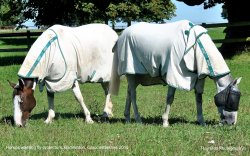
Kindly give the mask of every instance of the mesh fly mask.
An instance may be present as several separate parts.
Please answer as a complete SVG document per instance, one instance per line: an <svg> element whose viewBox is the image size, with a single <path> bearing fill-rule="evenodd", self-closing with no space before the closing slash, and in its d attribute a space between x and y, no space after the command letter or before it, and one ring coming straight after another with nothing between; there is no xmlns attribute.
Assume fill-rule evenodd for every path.
<svg viewBox="0 0 250 156"><path fill-rule="evenodd" d="M235 82L233 82L229 84L227 88L225 88L225 89L214 96L214 100L217 107L222 107L227 111L231 112L233 111L237 111L239 107L239 103L241 94L239 90L232 84Z"/></svg>

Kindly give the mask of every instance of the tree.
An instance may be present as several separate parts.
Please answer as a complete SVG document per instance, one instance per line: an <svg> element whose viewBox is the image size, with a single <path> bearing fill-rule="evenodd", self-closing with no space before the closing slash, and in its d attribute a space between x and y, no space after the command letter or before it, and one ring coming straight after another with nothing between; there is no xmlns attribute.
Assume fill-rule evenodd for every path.
<svg viewBox="0 0 250 156"><path fill-rule="evenodd" d="M61 24L65 25L74 26L90 23L99 22L103 22L107 24L110 20L114 26L116 22L127 22L129 26L132 21L164 22L165 19L169 19L173 17L176 8L175 7L171 0L105 0L41 0L13 0L15 1L7 0L0 0L5 2L6 6L11 6L12 10L7 8L10 13L8 15L18 15L19 25L27 20L32 19L35 23L36 26L50 26L56 24ZM10 17L5 13L4 13L4 17Z"/></svg>
<svg viewBox="0 0 250 156"><path fill-rule="evenodd" d="M118 13L117 22L121 21L123 22L127 22L129 27L130 26L132 21L140 21L161 23L165 20L171 19L171 18L176 15L174 13L176 9L175 5L169 0L141 0L143 1L138 0L134 0L126 1L128 0L123 0L116 4Z"/></svg>
<svg viewBox="0 0 250 156"><path fill-rule="evenodd" d="M133 3L130 1L126 1L118 3L117 8L118 14L117 21L127 22L128 24L128 26L130 26L132 21L135 21L140 18L139 17L140 11L141 11L139 6L137 5L135 4L137 3Z"/></svg>
<svg viewBox="0 0 250 156"><path fill-rule="evenodd" d="M77 22L74 14L75 6L77 0L41 0L27 0L29 1L25 1L25 5L24 14L25 19L34 19L35 24L38 26L43 26L41 25L50 26L56 24L62 24L73 25Z"/></svg>
<svg viewBox="0 0 250 156"><path fill-rule="evenodd" d="M162 0L145 0L141 1L137 0L52 0L42 0L44 1L36 0L29 0L25 5L24 15L26 19L34 19L36 25L47 25L49 26L57 23L58 24L77 25L95 22L99 22L103 21L107 24L110 20L113 24L116 22L127 22L129 26L132 21L144 21L163 22L164 19L169 19L174 16L175 7L173 3L169 0L166 1Z"/></svg>
<svg viewBox="0 0 250 156"><path fill-rule="evenodd" d="M168 20L175 16L176 7L175 6L171 1L153 0L150 0L146 1L140 1L140 6L142 9L140 15L140 21L154 22L158 23L158 22L162 23L165 21L163 20Z"/></svg>
<svg viewBox="0 0 250 156"><path fill-rule="evenodd" d="M23 18L22 14L23 6L21 2L21 0L0 0L0 25L3 26L15 26L19 21L19 20Z"/></svg>
<svg viewBox="0 0 250 156"><path fill-rule="evenodd" d="M158 22L162 22L165 20L163 19L168 19L172 18L175 14L174 15L175 9L176 9L174 4L169 0L165 1L163 0L142 0L144 1L136 0L105 0L107 1L99 0L91 0L87 1L85 0L84 4L86 5L78 9L83 11L88 12L90 19L94 18L99 17L98 20L104 20L107 24L109 20L110 21L114 24L117 22L124 22L128 23L128 27L130 25L132 21L139 21ZM87 6L92 6L90 7L85 7ZM92 13L92 17L90 17L91 15Z"/></svg>
<svg viewBox="0 0 250 156"><path fill-rule="evenodd" d="M219 4L224 3L223 8L222 17L227 18L229 23L246 22L250 22L250 18L248 9L249 9L248 1L244 0L237 0L239 1L233 0L177 0L183 2L188 5L192 6L195 5L199 5L203 3L205 9L215 6L217 4ZM230 57L232 56L239 51L248 50L250 49L250 44L246 42L247 43L232 43L228 44L226 43L222 44L220 50L225 57ZM225 29L226 35L225 39L232 38L246 38L250 36L250 26L242 26L240 27L228 27Z"/></svg>

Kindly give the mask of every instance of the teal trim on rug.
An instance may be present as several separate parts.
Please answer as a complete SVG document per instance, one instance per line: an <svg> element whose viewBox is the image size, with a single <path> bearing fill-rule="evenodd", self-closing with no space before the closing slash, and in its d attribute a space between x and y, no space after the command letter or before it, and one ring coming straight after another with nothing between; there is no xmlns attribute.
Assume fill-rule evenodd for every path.
<svg viewBox="0 0 250 156"><path fill-rule="evenodd" d="M193 45L191 46L186 50L185 50L184 54L187 54L190 50L197 42L197 41L201 35L202 36L204 34L208 34L205 32L203 32L201 33L197 36L195 41Z"/></svg>
<svg viewBox="0 0 250 156"><path fill-rule="evenodd" d="M88 76L88 81L91 81L95 75L96 74L96 70L94 70L91 75L92 76Z"/></svg>
<svg viewBox="0 0 250 156"><path fill-rule="evenodd" d="M58 37L56 36L54 37L50 40L49 41L42 50L38 57L27 74L25 77L30 77L33 72L40 61L44 55L47 50L54 41L58 39Z"/></svg>
<svg viewBox="0 0 250 156"><path fill-rule="evenodd" d="M197 42L199 46L206 61L208 66L208 68L210 72L210 76L214 77L215 76L212 65L211 64L209 57L207 54L207 53L204 47L199 38L198 37Z"/></svg>
<svg viewBox="0 0 250 156"><path fill-rule="evenodd" d="M195 43L187 49L185 50L184 54L187 54L193 46L194 46L197 42L199 46L205 59L207 63L210 74L210 76L214 77L215 76L214 71L212 66L208 55L204 47L199 38L204 34L207 34L207 32L204 32L200 33L200 34L196 36ZM189 23L190 27L189 30L186 30L185 33L187 36L187 40L188 40L190 33L191 29L195 26L197 26L190 22Z"/></svg>
<svg viewBox="0 0 250 156"><path fill-rule="evenodd" d="M62 79L65 75L67 70L67 65L66 60L63 54L63 52L60 45L59 40L58 38L57 41L59 49L60 52L64 61L65 66L65 70L63 76L62 77L55 80L52 81L58 81ZM57 36L58 36L56 32L52 29L47 29L50 30Z"/></svg>

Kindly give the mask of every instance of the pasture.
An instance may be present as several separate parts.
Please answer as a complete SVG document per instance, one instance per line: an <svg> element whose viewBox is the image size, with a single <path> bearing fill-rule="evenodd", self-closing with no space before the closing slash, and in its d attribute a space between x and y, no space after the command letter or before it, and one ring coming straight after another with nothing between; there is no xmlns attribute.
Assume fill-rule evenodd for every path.
<svg viewBox="0 0 250 156"><path fill-rule="evenodd" d="M17 82L17 72L26 53L0 53L0 155L80 155L84 154L89 155L250 155L250 112L249 101L250 93L249 89L250 83L249 79L250 75L250 53L244 53L226 61L234 77L243 77L240 86L242 94L240 105L237 126L219 126L219 116L213 98L215 94L216 90L214 83L211 79L207 78L203 98L203 105L204 117L207 125L203 127L196 124L196 110L194 92L190 92L178 90L176 92L175 100L171 108L170 117L170 128L163 128L161 116L165 108L167 86L153 86L145 87L139 86L137 90L137 97L138 105L142 118L143 124L137 124L133 122L125 125L123 113L125 105L126 91L127 82L123 77L119 96L112 96L114 107L114 117L110 119L109 123L101 123L100 117L102 113L105 99L100 84L85 84L81 85L81 90L86 104L90 111L95 122L94 124L88 124L84 122L84 116L71 90L61 93L55 94L55 106L56 118L52 124L45 125L44 121L47 116L47 99L45 91L40 93L37 86L35 93L37 105L32 112L30 119L26 128L20 128L16 127L11 124L13 115L12 90L6 80L8 79L13 82Z"/></svg>

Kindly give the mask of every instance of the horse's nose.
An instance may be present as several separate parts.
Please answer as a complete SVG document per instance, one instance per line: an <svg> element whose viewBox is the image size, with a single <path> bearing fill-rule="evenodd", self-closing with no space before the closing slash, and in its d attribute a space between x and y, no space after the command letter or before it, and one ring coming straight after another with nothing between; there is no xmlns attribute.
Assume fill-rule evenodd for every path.
<svg viewBox="0 0 250 156"><path fill-rule="evenodd" d="M23 127L25 127L21 124L16 124L16 126L20 128Z"/></svg>
<svg viewBox="0 0 250 156"><path fill-rule="evenodd" d="M17 127L22 128L26 126L26 121L21 122L23 123L17 123L15 124Z"/></svg>

